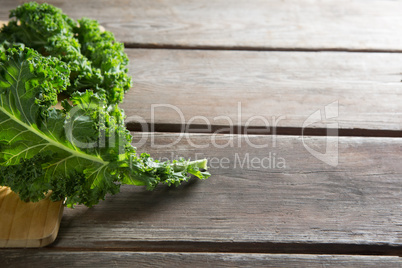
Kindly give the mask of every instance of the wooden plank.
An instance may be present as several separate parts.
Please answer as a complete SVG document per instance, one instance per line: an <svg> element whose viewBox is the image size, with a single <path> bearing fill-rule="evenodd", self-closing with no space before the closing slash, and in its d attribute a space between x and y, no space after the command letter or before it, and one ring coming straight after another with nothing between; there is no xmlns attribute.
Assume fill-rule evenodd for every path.
<svg viewBox="0 0 402 268"><path fill-rule="evenodd" d="M7 187L0 187L0 249L5 247L12 248L39 247L46 246L54 241L57 236L64 207L61 201L59 202L52 202L47 198L37 203L29 202L27 203L20 200L18 196Z"/></svg>
<svg viewBox="0 0 402 268"><path fill-rule="evenodd" d="M401 139L387 138L339 138L339 164L335 167L326 164L308 152L304 146L320 151L325 150L326 139L322 137L266 136L196 135L183 136L179 141L179 134L156 134L152 136L136 136L136 142L143 138L146 145L138 146L141 152L146 151L158 159L173 158L177 156L196 158L206 157L210 159L210 170L213 176L205 181L194 180L178 188L159 187L152 193L141 187L124 186L119 194L109 197L105 201L90 209L80 206L74 209L65 209L59 235L53 248L96 250L113 248L140 251L202 251L271 253L364 254L402 254L402 215L401 204L402 192ZM330 137L327 142L332 143L338 138ZM334 154L326 154L327 158L335 158ZM266 144L268 148L256 148Z"/></svg>
<svg viewBox="0 0 402 268"><path fill-rule="evenodd" d="M215 131L214 126L225 128L231 125L244 127L248 125L250 133L273 133L273 127L282 128L283 134L299 134L306 120L318 110L324 110L326 106L337 102L335 117L306 126L306 128L317 129L335 126L326 124L336 122L341 134L348 135L377 135L372 131L400 131L393 135L402 136L402 115L400 111L402 100L402 85L401 81L402 61L402 54L392 53L354 53L322 52L318 53L298 52L290 53L276 52L205 51L128 49L127 52L131 60L129 68L134 80L133 88L127 93L124 102L121 106L126 111L128 128L132 130L139 129L133 122L145 122L160 125L168 125L160 131L179 131L198 128L206 130L205 125L212 125L210 131Z"/></svg>
<svg viewBox="0 0 402 268"><path fill-rule="evenodd" d="M41 0L37 2L48 2L63 9L65 13L77 19L83 16L97 19L109 30L113 31L119 40L133 46L160 46L241 48L246 49L312 49L401 51L402 34L400 30L402 23L401 15L402 3L398 1L385 1L343 0L334 2L303 0L272 1L260 0L242 1L232 0L202 1L193 0L135 1L118 0L112 2L105 0L69 1ZM9 10L26 1L3 0L0 12L0 20L7 20Z"/></svg>
<svg viewBox="0 0 402 268"><path fill-rule="evenodd" d="M117 252L83 252L53 251L37 250L28 252L12 250L0 252L0 256L4 264L16 267L25 267L28 262L30 267L43 267L44 262L48 266L52 267L56 266L71 267L93 267L130 266L134 265L140 267L170 267L174 266L185 267L282 267L347 267L400 267L402 263L401 259L397 257L375 256L311 255L262 254L251 254L185 253Z"/></svg>

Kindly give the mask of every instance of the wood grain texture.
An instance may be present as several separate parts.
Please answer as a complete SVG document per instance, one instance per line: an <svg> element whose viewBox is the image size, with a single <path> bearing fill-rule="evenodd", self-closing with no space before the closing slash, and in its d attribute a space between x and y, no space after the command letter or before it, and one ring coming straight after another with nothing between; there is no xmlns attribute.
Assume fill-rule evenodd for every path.
<svg viewBox="0 0 402 268"><path fill-rule="evenodd" d="M323 267L329 266L334 267L400 267L402 264L401 258L396 257L380 256L308 255L266 254L246 254L192 253L172 253L128 252L84 252L52 251L36 250L27 252L27 251L8 250L0 252L0 256L3 264L15 267L32 267L43 267L44 262L50 267L95 267L130 267L134 266L139 267L243 267Z"/></svg>
<svg viewBox="0 0 402 268"><path fill-rule="evenodd" d="M163 131L194 131L207 131L205 125L210 124L213 132L216 125L226 128L230 125L249 126L249 133L273 133L273 126L280 128L295 128L299 132L307 118L318 110L324 110L325 106L338 101L338 117L311 124L307 128L326 128L328 123L336 123L340 131L351 131L355 129L399 131L397 135L401 136L402 122L401 104L402 100L402 54L390 53L354 53L322 52L318 53L298 52L291 53L277 52L202 51L172 50L139 50L127 49L130 60L129 68L134 82L133 88L129 90L121 107L126 111L128 128L132 130L139 129L133 122L144 122L158 125L169 124Z"/></svg>
<svg viewBox="0 0 402 268"><path fill-rule="evenodd" d="M144 251L212 251L229 252L351 254L383 254L402 255L402 222L401 203L402 193L401 140L389 138L339 138L339 163L337 167L328 166L307 152L300 137L276 136L262 136L194 135L178 140L179 135L167 134L155 134L153 147L149 136L147 145L139 146L140 150L149 152L156 158L163 160L178 156L197 158L208 157L213 176L205 181L193 180L178 188L159 187L151 193L140 187L123 186L119 194L110 197L91 209L79 206L73 210L65 210L58 238L52 247L60 249L78 249L82 250L117 249ZM304 137L304 144L316 150L325 150L325 139L321 137ZM257 149L253 147L265 145L269 147ZM142 137L136 136L136 142ZM260 159L264 164L257 164ZM280 165L281 160L286 166Z"/></svg>
<svg viewBox="0 0 402 268"><path fill-rule="evenodd" d="M36 203L31 202L27 203L20 200L18 196L7 187L0 187L0 248L8 247L8 248L43 247L53 242L57 236L64 207L61 201L59 202L51 202L48 198Z"/></svg>
<svg viewBox="0 0 402 268"><path fill-rule="evenodd" d="M401 1L371 1L357 0L325 1L303 0L269 1L263 0L241 1L232 0L200 1L194 0L134 1L120 0L114 1L100 0L74 1L41 0L37 2L48 2L62 8L64 12L76 19L84 16L97 19L121 41L133 46L160 46L241 48L250 49L317 49L401 51L402 35L400 29L402 25L401 11L402 5ZM1 0L0 20L7 20L9 10L26 1Z"/></svg>

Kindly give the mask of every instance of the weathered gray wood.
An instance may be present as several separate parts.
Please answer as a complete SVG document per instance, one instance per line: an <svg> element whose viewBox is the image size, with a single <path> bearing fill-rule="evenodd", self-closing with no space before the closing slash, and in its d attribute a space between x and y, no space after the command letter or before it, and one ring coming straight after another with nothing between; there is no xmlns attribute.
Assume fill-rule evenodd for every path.
<svg viewBox="0 0 402 268"><path fill-rule="evenodd" d="M401 86L402 55L394 53L389 54L373 53L310 53L202 51L160 50L128 50L131 60L130 68L134 78L134 87L128 94L122 107L126 110L128 117L128 127L135 131L139 127L132 124L136 119L133 115L143 118L145 122L158 124L159 130L172 131L180 131L183 125L190 121L194 124L205 125L205 120L194 116L204 116L208 122L215 126L226 126L231 122L243 126L254 116L249 125L262 127L268 124L261 120L260 115L266 119L270 128L251 132L255 133L272 132L272 126L283 128L280 132L284 134L294 134L298 132L309 115L335 101L339 101L339 116L335 119L339 124L341 135L401 136L402 116L399 112L402 101ZM176 111L171 108L155 107L155 118L151 118L152 104L168 104L177 107L183 114L184 122ZM378 131L400 131L396 133L374 133L355 129ZM308 127L316 129L324 129L327 125L319 123ZM78 14L86 8L72 9L72 14ZM16 4L5 1L5 8ZM238 113L240 101L241 101L241 120ZM85 2L84 7L91 3Z"/></svg>
<svg viewBox="0 0 402 268"><path fill-rule="evenodd" d="M293 53L275 52L203 51L173 50L139 50L127 49L131 61L130 68L134 83L133 87L126 95L124 102L121 106L126 111L128 127L133 130L133 122L140 121L158 124L171 124L170 128L178 132L188 124L215 125L267 126L270 128L261 131L273 133L273 126L300 129L307 118L315 112L334 102L338 101L338 116L309 126L307 128L326 128L328 123L338 123L340 131L357 129L374 130L402 130L402 114L400 113L402 100L402 54L394 53L381 53L297 52ZM171 131L168 126L164 131ZM193 126L188 129L198 128Z"/></svg>
<svg viewBox="0 0 402 268"><path fill-rule="evenodd" d="M45 0L63 9L65 13L75 18L85 16L97 19L109 30L113 31L118 39L132 45L178 46L277 49L330 49L353 50L378 50L401 51L402 35L402 17L400 16L402 5L401 1L373 1L357 0L349 1L345 0L337 1L276 1L256 0L248 1L226 0L206 1L190 0L140 1L74 0L67 1ZM0 20L7 19L8 10L25 1L17 0L1 0ZM37 2L46 2L42 0Z"/></svg>
<svg viewBox="0 0 402 268"><path fill-rule="evenodd" d="M305 150L301 137L277 136L263 136L191 135L178 141L178 134L159 134L154 136L154 146L148 136L147 145L140 146L140 151L147 151L156 158L161 159L179 156L195 158L208 157L210 162L212 177L205 181L194 180L178 188L159 187L152 193L140 187L124 186L121 193L110 197L91 209L79 206L73 210L65 209L58 237L53 247L58 248L102 249L111 248L131 250L174 251L213 251L301 253L341 253L402 254L402 214L401 205L402 191L401 140L390 138L339 138L339 163L337 167L330 166L317 159ZM316 150L325 150L325 137L305 137L304 144ZM205 148L195 148L191 143ZM269 147L257 149L256 145ZM263 166L258 164L259 159L263 161ZM233 147L227 145L232 139ZM336 137L328 140L336 142ZM136 136L135 142L141 138Z"/></svg>
<svg viewBox="0 0 402 268"><path fill-rule="evenodd" d="M37 250L31 251L14 250L12 251L0 251L0 255L3 265L14 267L43 267L45 263L47 267L113 267L117 266L130 267L210 267L299 267L377 267L400 267L402 263L401 259L397 257L373 256L315 255L297 255L275 254L240 254L198 253L162 253L140 252L78 252Z"/></svg>

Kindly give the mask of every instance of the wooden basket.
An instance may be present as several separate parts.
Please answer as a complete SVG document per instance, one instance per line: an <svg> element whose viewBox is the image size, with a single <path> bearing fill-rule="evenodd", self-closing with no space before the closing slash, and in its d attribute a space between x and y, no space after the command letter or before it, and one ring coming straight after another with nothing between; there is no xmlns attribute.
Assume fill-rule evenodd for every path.
<svg viewBox="0 0 402 268"><path fill-rule="evenodd" d="M64 208L62 201L56 202L49 201L49 197L38 202L25 202L21 201L18 195L10 190L10 188L0 186L0 248L8 247L9 248L42 247L54 242L57 236Z"/></svg>

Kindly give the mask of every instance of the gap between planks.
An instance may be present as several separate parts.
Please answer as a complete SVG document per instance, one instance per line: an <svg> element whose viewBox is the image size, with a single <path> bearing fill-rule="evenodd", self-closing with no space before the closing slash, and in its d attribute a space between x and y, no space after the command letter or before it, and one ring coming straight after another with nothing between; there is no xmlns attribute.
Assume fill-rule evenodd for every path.
<svg viewBox="0 0 402 268"><path fill-rule="evenodd" d="M11 263L18 266L26 266L27 263L34 267L42 267L44 262L51 266L54 264L58 266L79 266L86 267L90 266L95 267L107 267L119 265L125 266L129 266L134 263L141 267L172 267L176 264L180 267L205 267L205 262L210 267L298 267L325 267L329 266L334 267L386 267L395 266L399 267L402 261L400 258L391 256L360 256L338 255L319 255L297 254L249 254L227 253L178 253L150 252L74 252L59 251L50 253L38 250L27 252L17 251L6 251L0 256L6 264Z"/></svg>
<svg viewBox="0 0 402 268"><path fill-rule="evenodd" d="M228 126L220 125L214 125L210 126L198 124L192 124L193 130L188 126L181 124L159 123L153 124L147 122L145 131L140 123L129 122L125 125L129 131L142 132L152 132L182 133L203 134L217 134L256 135L285 135L298 136L302 135L311 136L325 136L366 137L402 137L402 130L390 130L362 129L358 128L352 129L339 129L317 128L306 128L306 129L295 127L277 127L274 129L268 129L264 127L253 126L249 128L242 126L234 125L232 131L228 131Z"/></svg>
<svg viewBox="0 0 402 268"><path fill-rule="evenodd" d="M355 49L335 48L324 48L326 47L318 48L313 48L295 47L291 48L283 47L264 47L242 46L220 46L198 45L178 45L164 44L142 43L136 43L124 42L125 48L130 49L155 49L178 50L202 50L225 51L240 51L281 52L340 52L363 53L402 53L402 49Z"/></svg>
<svg viewBox="0 0 402 268"><path fill-rule="evenodd" d="M177 253L181 252L190 253L230 253L271 254L316 254L320 255L324 254L337 255L365 255L376 256L397 256L402 257L402 246L398 245L393 246L388 244L348 244L318 243L314 244L300 243L292 243L250 242L216 242L172 241L137 241L135 247L131 245L129 246L91 248L85 247L58 247L56 239L55 247L49 247L46 249L57 252L61 251L78 252L168 252Z"/></svg>

